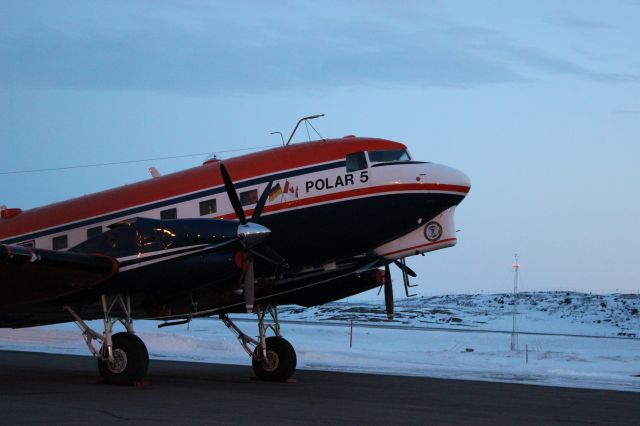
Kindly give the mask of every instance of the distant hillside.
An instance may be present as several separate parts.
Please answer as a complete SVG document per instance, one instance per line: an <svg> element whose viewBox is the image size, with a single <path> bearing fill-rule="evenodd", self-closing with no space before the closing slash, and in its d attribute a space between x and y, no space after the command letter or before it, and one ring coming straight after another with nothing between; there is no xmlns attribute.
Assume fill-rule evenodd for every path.
<svg viewBox="0 0 640 426"><path fill-rule="evenodd" d="M379 323L418 326L434 326L496 330L511 330L515 311L519 331L640 337L640 294L617 294L601 295L572 292L531 292L519 294L516 302L512 294L445 295L441 296L404 298L396 301L394 321L387 321L383 299L373 302L339 302L306 309L291 306L283 307L280 312L281 319L317 321L347 322L351 320L361 323Z"/></svg>

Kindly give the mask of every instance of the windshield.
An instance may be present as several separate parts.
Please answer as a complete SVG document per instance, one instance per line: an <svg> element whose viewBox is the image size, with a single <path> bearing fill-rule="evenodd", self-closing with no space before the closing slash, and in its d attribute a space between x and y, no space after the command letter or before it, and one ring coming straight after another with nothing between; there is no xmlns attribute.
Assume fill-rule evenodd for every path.
<svg viewBox="0 0 640 426"><path fill-rule="evenodd" d="M405 150L381 150L379 151L369 151L368 153L369 159L371 163L392 162L406 161L410 161L411 159L407 151Z"/></svg>

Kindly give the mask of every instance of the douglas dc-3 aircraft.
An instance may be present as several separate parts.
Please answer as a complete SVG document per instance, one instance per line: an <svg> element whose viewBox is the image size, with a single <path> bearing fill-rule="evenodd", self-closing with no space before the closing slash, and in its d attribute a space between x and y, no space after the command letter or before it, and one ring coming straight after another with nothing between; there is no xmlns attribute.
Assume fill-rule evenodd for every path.
<svg viewBox="0 0 640 426"><path fill-rule="evenodd" d="M393 295L389 264L400 266L406 286L412 272L403 261L405 257L456 245L453 211L471 189L467 175L447 166L412 159L404 145L387 140L349 136L338 139L293 144L221 161L215 159L185 171L150 178L145 181L30 210L2 208L0 223L0 327L18 328L73 321L79 325L89 350L98 358L99 371L105 384L126 384L141 380L147 373L149 355L143 342L134 334L133 319L152 319L164 321L160 326L186 323L193 318L217 315L234 332L250 358L257 378L270 381L287 381L296 369L296 352L281 335L276 308L280 304L317 305L383 286L388 316L393 317ZM257 313L259 336L255 339L242 332L227 315L246 311ZM97 332L84 321L102 319L105 330ZM122 322L125 332L113 333L115 323ZM275 336L266 337L269 328Z"/></svg>

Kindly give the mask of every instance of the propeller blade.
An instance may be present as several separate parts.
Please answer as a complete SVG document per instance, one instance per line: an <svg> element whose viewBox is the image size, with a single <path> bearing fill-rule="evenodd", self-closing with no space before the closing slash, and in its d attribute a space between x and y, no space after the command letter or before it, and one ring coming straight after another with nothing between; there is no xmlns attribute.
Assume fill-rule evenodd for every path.
<svg viewBox="0 0 640 426"><path fill-rule="evenodd" d="M417 276L416 272L414 271L405 264L404 264L397 260L396 261L395 259L394 264L404 272L410 276L414 278L418 277Z"/></svg>
<svg viewBox="0 0 640 426"><path fill-rule="evenodd" d="M246 309L248 313L252 313L254 306L254 268L252 255L249 250L246 254L243 269L244 267L244 290Z"/></svg>
<svg viewBox="0 0 640 426"><path fill-rule="evenodd" d="M269 246L263 243L264 244L260 244L253 249L253 253L272 263L280 266L286 269L290 269L290 266L285 259Z"/></svg>
<svg viewBox="0 0 640 426"><path fill-rule="evenodd" d="M386 264L385 267L384 293L385 300L385 304L387 316L389 320L392 320L394 316L394 308L393 291L391 275L390 271L389 264Z"/></svg>
<svg viewBox="0 0 640 426"><path fill-rule="evenodd" d="M272 186L272 181L270 181L265 189L262 194L254 210L251 220L252 222L257 223L261 215L267 200L269 194L270 194Z"/></svg>
<svg viewBox="0 0 640 426"><path fill-rule="evenodd" d="M233 207L235 213L242 225L247 224L247 220L243 209L232 181L224 165L220 163L220 168L227 195Z"/></svg>

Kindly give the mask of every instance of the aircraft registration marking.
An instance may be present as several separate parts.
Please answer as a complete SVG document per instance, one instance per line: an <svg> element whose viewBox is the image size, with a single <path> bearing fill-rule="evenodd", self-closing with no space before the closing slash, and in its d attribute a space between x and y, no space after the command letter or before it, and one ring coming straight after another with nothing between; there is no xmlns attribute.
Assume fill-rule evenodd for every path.
<svg viewBox="0 0 640 426"><path fill-rule="evenodd" d="M320 179L309 180L305 182L305 190L307 193L314 189L319 191L347 186L351 186L355 185L355 177L353 173L348 173L343 175L338 175L332 178L328 177L318 178ZM369 180L368 171L361 171L359 177L359 183L365 183Z"/></svg>

